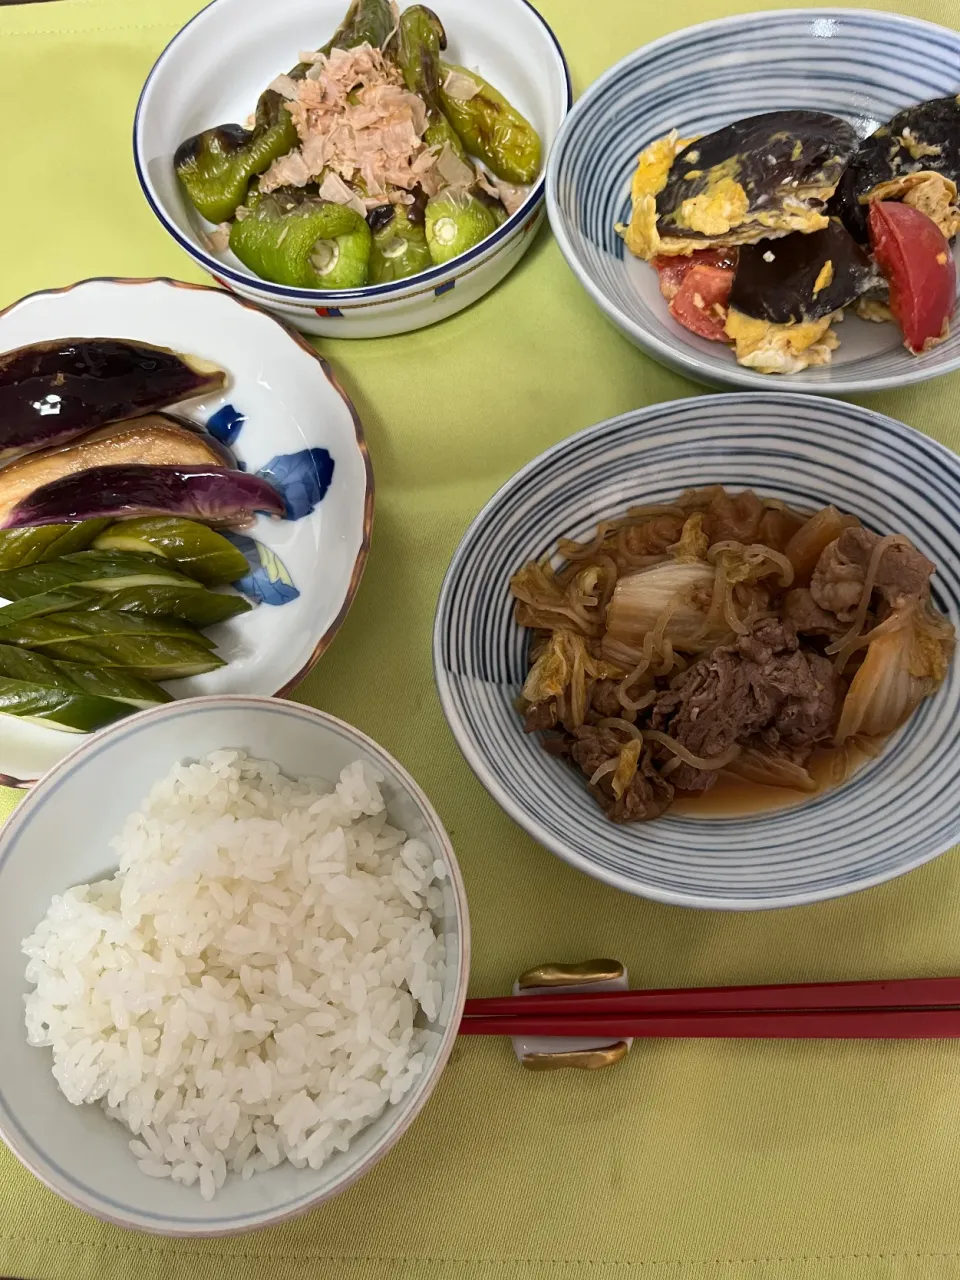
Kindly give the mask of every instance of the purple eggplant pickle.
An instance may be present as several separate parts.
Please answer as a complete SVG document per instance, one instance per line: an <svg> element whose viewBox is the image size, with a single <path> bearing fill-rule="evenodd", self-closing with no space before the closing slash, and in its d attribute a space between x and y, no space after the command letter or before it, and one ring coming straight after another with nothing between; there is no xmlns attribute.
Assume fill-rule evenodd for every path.
<svg viewBox="0 0 960 1280"><path fill-rule="evenodd" d="M207 362L160 347L117 339L64 338L19 348L0 356L0 462L39 449L59 445L105 424L152 411L221 388L226 382L226 372Z"/></svg>
<svg viewBox="0 0 960 1280"><path fill-rule="evenodd" d="M285 501L275 488L255 474L203 466L153 466L133 465L100 467L64 477L35 490L8 513L0 527L9 528L57 523L100 516L120 517L162 515L176 515L215 526L242 527L250 523L258 512L282 518L286 511Z"/></svg>
<svg viewBox="0 0 960 1280"><path fill-rule="evenodd" d="M213 437L188 426L165 414L152 413L100 428L67 445L31 453L0 468L0 522L33 492L69 475L79 474L97 468L135 464L152 466L229 467L236 465L231 454Z"/></svg>

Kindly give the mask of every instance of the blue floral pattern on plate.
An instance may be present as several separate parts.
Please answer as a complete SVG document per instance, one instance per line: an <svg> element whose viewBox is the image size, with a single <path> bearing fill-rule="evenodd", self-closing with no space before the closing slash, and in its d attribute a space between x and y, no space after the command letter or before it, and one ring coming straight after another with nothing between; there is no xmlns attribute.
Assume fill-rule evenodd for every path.
<svg viewBox="0 0 960 1280"><path fill-rule="evenodd" d="M335 463L327 449L318 447L299 451L295 453L275 456L258 472L259 476L280 490L287 502L287 519L298 520L310 514L329 489L334 472Z"/></svg>
<svg viewBox="0 0 960 1280"><path fill-rule="evenodd" d="M206 422L206 428L209 433L222 444L228 447L232 446L240 432L246 420L246 416L238 410L233 405L228 403L215 412Z"/></svg>
<svg viewBox="0 0 960 1280"><path fill-rule="evenodd" d="M226 532L226 537L237 547L246 558L251 572L234 583L234 587L244 595L260 604L280 606L297 599L300 594L283 562L276 553L262 543L246 535Z"/></svg>

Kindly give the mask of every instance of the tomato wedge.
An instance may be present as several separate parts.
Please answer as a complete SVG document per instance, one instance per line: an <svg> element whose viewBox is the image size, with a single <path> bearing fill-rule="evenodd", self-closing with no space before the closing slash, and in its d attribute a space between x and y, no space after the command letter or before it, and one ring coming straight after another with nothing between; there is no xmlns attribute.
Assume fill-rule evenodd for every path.
<svg viewBox="0 0 960 1280"><path fill-rule="evenodd" d="M722 248L700 250L685 256L658 256L652 259L652 264L658 272L661 292L666 299L672 300L676 295L687 273L694 267L701 265L725 268L735 266L737 259L737 248L727 249Z"/></svg>
<svg viewBox="0 0 960 1280"><path fill-rule="evenodd" d="M950 319L956 303L956 267L948 242L935 222L921 211L905 204L889 201L878 201L869 205L868 228L872 253L889 285L891 309L903 333L905 346L916 355L927 350L948 336Z"/></svg>
<svg viewBox="0 0 960 1280"><path fill-rule="evenodd" d="M733 267L720 267L708 265L695 265L684 274L681 285L670 303L669 312L678 322L692 332L703 338L714 341L728 341L724 328L727 311L727 305L735 274Z"/></svg>

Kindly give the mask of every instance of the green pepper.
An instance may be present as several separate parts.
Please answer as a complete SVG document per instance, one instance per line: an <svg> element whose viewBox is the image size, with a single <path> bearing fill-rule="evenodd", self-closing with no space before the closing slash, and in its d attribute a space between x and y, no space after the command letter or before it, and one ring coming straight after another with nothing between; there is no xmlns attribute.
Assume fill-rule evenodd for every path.
<svg viewBox="0 0 960 1280"><path fill-rule="evenodd" d="M249 566L242 552L222 535L207 526L177 517L141 517L114 522L94 539L94 549L108 551L124 551L160 557L169 561L180 571L208 586L224 584L236 581L249 573Z"/></svg>
<svg viewBox="0 0 960 1280"><path fill-rule="evenodd" d="M335 48L351 49L365 43L373 47L382 49L396 28L396 19L389 0L352 0L342 22L327 44L321 47L320 52L327 55ZM309 64L298 64L305 68Z"/></svg>
<svg viewBox="0 0 960 1280"><path fill-rule="evenodd" d="M236 124L227 124L206 130L186 140L178 147L174 157L175 171L191 202L201 215L210 222L219 223L231 218L244 199L251 179L266 170L273 161L286 154L298 144L298 135L291 115L282 96L269 88L259 98L252 132Z"/></svg>
<svg viewBox="0 0 960 1280"><path fill-rule="evenodd" d="M327 201L297 188L287 187L257 198L255 205L235 220L230 233L230 247L242 263L261 278L280 284L303 288L342 289L362 286L367 283L371 241L371 233L364 217L348 207Z"/></svg>
<svg viewBox="0 0 960 1280"><path fill-rule="evenodd" d="M466 159L464 148L452 124L445 114L440 100L440 53L446 48L447 40L441 21L433 11L422 5L414 5L404 11L399 20L397 31L396 59L408 90L418 95L427 107L427 127L423 136L427 146L441 148L447 143L462 160Z"/></svg>
<svg viewBox="0 0 960 1280"><path fill-rule="evenodd" d="M496 229L497 223L491 210L468 190L449 188L430 200L426 207L426 236L432 260L437 265L447 262L478 244Z"/></svg>
<svg viewBox="0 0 960 1280"><path fill-rule="evenodd" d="M535 129L508 101L503 95L478 74L456 65L441 63L440 99L442 107L468 152L479 158L490 170L505 182L522 185L530 184L538 177L542 161L541 141ZM450 74L470 82L476 91L470 98L452 97L446 87Z"/></svg>
<svg viewBox="0 0 960 1280"><path fill-rule="evenodd" d="M424 202L418 200L413 206L397 205L378 206L367 217L373 233L369 277L371 285L403 279L428 269L433 263L426 236Z"/></svg>

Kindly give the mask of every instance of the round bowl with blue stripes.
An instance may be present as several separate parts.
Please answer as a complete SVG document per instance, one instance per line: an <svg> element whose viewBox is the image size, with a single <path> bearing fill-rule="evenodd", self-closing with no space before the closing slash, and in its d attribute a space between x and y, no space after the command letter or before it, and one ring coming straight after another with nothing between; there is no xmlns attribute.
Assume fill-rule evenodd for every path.
<svg viewBox="0 0 960 1280"><path fill-rule="evenodd" d="M347 290L298 289L268 282L254 275L231 252L212 253L205 237L212 230L185 199L173 171L173 155L184 138L225 121L244 121L253 110L260 92L280 73L296 62L300 50L318 48L340 24L348 0L285 0L281 6L258 0L212 0L173 37L148 75L137 106L133 132L134 163L143 195L163 227L199 268L223 286L277 314L305 332L332 337L379 337L423 328L460 311L489 292L515 267L532 243L545 215L543 172L522 204L488 239L454 259L405 280ZM552 30L528 0L438 0L435 7L448 35L448 57L489 77L539 130L545 158L573 99L565 57Z"/></svg>
<svg viewBox="0 0 960 1280"><path fill-rule="evenodd" d="M547 204L550 223L567 262L592 299L627 338L658 361L708 385L761 388L780 377L738 366L729 347L699 338L672 319L652 267L627 252L614 224L629 221L631 180L640 150L675 127L682 136L702 135L745 116L780 109L818 109L849 119L862 138L906 105L957 92L960 87L960 32L903 16L866 10L821 8L752 13L683 29L634 51L602 75L575 104L557 138L547 168ZM830 365L805 370L784 379L791 391L836 395L879 390L916 383L960 368L960 325L944 343L917 357L906 351L896 325L871 323L849 314L836 331L841 344Z"/></svg>
<svg viewBox="0 0 960 1280"><path fill-rule="evenodd" d="M469 527L447 571L434 623L434 669L442 707L465 759L496 802L540 844L588 874L620 889L671 904L737 910L796 906L842 895L891 879L935 857L960 840L960 736L960 664L954 662L941 689L919 708L883 750L841 787L787 809L740 817L665 815L655 821L623 826L609 822L571 766L544 751L536 735L524 735L514 704L526 674L528 635L514 620L509 578L525 562L552 554L560 537L589 538L599 522L640 503L665 501L686 488L721 483L813 508L832 503L880 533L904 533L939 566L932 586L935 602L955 626L960 625L960 458L918 432L890 418L844 402L770 391L696 397L639 409L572 435L530 462L497 492Z"/></svg>

